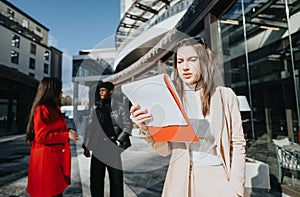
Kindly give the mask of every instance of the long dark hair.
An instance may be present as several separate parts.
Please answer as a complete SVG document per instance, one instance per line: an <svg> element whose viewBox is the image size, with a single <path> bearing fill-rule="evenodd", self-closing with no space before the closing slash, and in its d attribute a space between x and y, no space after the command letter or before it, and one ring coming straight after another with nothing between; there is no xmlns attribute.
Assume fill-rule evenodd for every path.
<svg viewBox="0 0 300 197"><path fill-rule="evenodd" d="M184 95L183 87L183 83L179 76L177 69L177 52L180 47L187 46L193 46L196 50L199 57L200 67L200 76L199 80L196 85L195 90L197 87L201 87L203 91L202 90L201 99L202 113L204 117L210 113L210 103L212 94L215 90L214 75L215 64L214 60L214 56L212 52L205 42L203 38L199 37L192 37L190 38L186 38L182 40L176 45L174 59L174 63L175 67L174 72L174 80L175 86L177 90L182 101L186 99Z"/></svg>
<svg viewBox="0 0 300 197"><path fill-rule="evenodd" d="M56 108L60 103L59 98L62 88L62 82L57 78L53 78L47 77L43 79L40 81L37 92L31 108L27 125L26 130L26 143L28 146L32 142L34 138L33 123L33 119L34 113L37 107L37 106L42 105L50 106Z"/></svg>

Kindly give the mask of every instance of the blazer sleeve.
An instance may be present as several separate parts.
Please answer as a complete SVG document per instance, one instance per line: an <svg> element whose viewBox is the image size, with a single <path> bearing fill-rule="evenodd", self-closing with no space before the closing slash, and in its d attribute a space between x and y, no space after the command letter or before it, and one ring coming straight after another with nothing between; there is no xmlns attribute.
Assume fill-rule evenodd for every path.
<svg viewBox="0 0 300 197"><path fill-rule="evenodd" d="M150 134L148 133L145 138L145 141L156 151L162 156L166 157L167 156L172 152L170 143L168 142L155 142Z"/></svg>
<svg viewBox="0 0 300 197"><path fill-rule="evenodd" d="M42 106L38 106L34 114L34 126L35 140L37 143L44 144L56 144L65 143L68 141L69 137L68 130L67 132L67 127L65 127L64 122L63 120L53 121L50 120L54 118L50 116L54 116L56 115L50 112L48 107Z"/></svg>
<svg viewBox="0 0 300 197"><path fill-rule="evenodd" d="M242 125L241 114L240 115L239 103L237 97L234 92L230 89L229 90L229 99L228 99L230 114L231 139L230 144L230 157L231 163L230 178L230 182L232 186L233 186L240 196L244 195L245 172L245 156L246 158L245 148L246 142L244 136Z"/></svg>

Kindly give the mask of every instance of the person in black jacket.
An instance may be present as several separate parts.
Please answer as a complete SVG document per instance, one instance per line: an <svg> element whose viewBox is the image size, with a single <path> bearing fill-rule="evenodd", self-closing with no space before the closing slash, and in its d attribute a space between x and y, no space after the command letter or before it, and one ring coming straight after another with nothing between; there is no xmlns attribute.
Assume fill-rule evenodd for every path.
<svg viewBox="0 0 300 197"><path fill-rule="evenodd" d="M83 147L85 156L90 158L90 149L92 152L90 171L90 183L91 195L95 197L100 197L104 196L104 188L105 172L107 168L109 174L110 188L110 197L124 197L122 163L120 154L131 145L129 137L132 130L132 123L129 111L123 104L123 99L116 96L112 100L114 85L110 82L99 81L96 88L95 95L95 109L91 111L90 119L85 133ZM112 107L112 102L113 104L113 110Z"/></svg>

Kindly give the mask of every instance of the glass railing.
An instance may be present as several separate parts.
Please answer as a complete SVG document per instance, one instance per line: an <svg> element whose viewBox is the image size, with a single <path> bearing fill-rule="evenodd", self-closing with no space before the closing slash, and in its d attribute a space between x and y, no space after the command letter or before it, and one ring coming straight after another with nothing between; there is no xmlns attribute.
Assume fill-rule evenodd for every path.
<svg viewBox="0 0 300 197"><path fill-rule="evenodd" d="M118 52L122 50L126 45L142 33L159 23L179 13L184 10L187 10L194 0L184 0L180 2L179 2L170 8L166 11L159 15L149 20L141 26L138 28L125 39L121 44L118 48Z"/></svg>

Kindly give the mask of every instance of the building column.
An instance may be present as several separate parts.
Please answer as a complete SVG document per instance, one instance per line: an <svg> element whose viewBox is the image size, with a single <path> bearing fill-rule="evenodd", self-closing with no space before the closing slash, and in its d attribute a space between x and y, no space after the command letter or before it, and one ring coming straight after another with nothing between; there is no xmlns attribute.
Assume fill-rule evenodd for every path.
<svg viewBox="0 0 300 197"><path fill-rule="evenodd" d="M220 32L220 28L218 20L213 14L209 13L205 17L204 21L205 31L205 35L206 41L209 47L210 47L214 54L216 66L215 73L214 79L215 77L215 83L218 85L224 85L224 70L223 57L222 42Z"/></svg>
<svg viewBox="0 0 300 197"><path fill-rule="evenodd" d="M157 64L158 74L166 73L164 71L164 65L162 61L160 60L158 60Z"/></svg>
<svg viewBox="0 0 300 197"><path fill-rule="evenodd" d="M73 96L73 116L74 120L77 120L77 115L78 99L78 91L79 83L75 81L73 83L74 87Z"/></svg>
<svg viewBox="0 0 300 197"><path fill-rule="evenodd" d="M267 107L265 107L265 119L266 123L267 137L268 142L271 142L272 140L272 122L271 109Z"/></svg>
<svg viewBox="0 0 300 197"><path fill-rule="evenodd" d="M286 118L287 126L288 138L293 142L295 142L294 135L293 126L293 122L292 111L293 110L289 109L284 110L286 111Z"/></svg>

